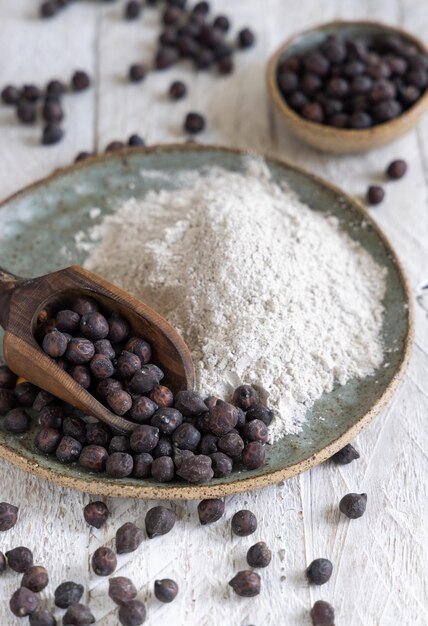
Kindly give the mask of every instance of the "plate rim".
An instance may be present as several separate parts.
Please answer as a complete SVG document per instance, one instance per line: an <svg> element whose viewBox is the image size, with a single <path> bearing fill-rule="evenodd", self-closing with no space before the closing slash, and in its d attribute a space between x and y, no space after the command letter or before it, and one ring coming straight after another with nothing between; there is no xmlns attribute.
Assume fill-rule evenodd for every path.
<svg viewBox="0 0 428 626"><path fill-rule="evenodd" d="M0 458L25 471L49 482L90 494L108 497L167 500L198 500L206 498L221 497L238 493L252 491L284 481L324 462L356 437L387 404L397 389L404 376L411 354L414 336L414 307L411 288L406 272L387 236L368 213L361 201L345 192L339 187L303 168L277 156L241 148L207 144L193 144L168 143L142 147L129 147L116 151L89 157L83 161L59 168L50 174L28 185L0 201L0 210L6 207L9 203L27 196L58 178L106 161L124 159L131 155L140 154L183 152L225 152L243 157L256 156L305 176L345 199L359 217L365 220L382 243L397 270L406 300L408 325L400 362L394 375L382 394L364 415L331 443L313 454L308 458L282 469L273 470L261 475L252 476L250 472L245 472L248 476L229 482L193 485L188 483L178 486L174 483L130 485L109 477L99 478L97 474L84 474L80 477L69 476L62 471L43 467L34 460L27 458L5 443L0 443Z"/></svg>

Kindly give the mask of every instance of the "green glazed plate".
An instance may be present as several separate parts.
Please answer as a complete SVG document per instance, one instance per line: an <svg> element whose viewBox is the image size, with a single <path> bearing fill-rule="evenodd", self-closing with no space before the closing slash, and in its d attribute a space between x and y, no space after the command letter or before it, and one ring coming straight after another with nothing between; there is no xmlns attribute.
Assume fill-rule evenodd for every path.
<svg viewBox="0 0 428 626"><path fill-rule="evenodd" d="M285 437L267 449L266 464L258 470L233 473L226 478L214 480L208 484L194 486L179 481L163 484L129 478L117 480L101 475L88 473L75 466L64 466L51 457L40 455L33 446L34 431L15 437L0 430L0 456L17 466L45 479L88 492L102 495L144 498L177 498L194 499L219 496L258 488L275 483L304 471L328 458L356 436L384 406L391 397L405 369L409 355L413 330L410 294L402 269L388 241L359 204L340 190L300 169L284 162L268 158L267 162L274 178L288 183L303 201L314 210L331 214L338 218L343 229L368 250L379 264L387 269L387 283L383 337L387 358L374 375L361 380L353 380L322 396L308 413L303 429L299 434ZM243 170L245 154L231 149L180 145L127 150L97 157L57 172L50 177L20 192L2 204L0 212L0 265L21 276L38 276L85 260L85 253L76 247L75 234L93 226L130 196L144 196L149 190L174 187L174 173L211 165L219 166L234 171ZM150 170L161 170L170 176L159 179L144 173ZM102 209L95 218L93 208Z"/></svg>

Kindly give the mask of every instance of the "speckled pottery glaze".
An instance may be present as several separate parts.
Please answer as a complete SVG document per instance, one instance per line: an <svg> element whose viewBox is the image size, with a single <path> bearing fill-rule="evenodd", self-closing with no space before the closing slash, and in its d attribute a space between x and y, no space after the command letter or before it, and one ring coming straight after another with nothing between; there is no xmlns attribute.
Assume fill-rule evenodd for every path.
<svg viewBox="0 0 428 626"><path fill-rule="evenodd" d="M41 455L33 446L35 428L22 436L13 436L0 430L0 456L15 465L42 478L90 493L108 496L165 499L195 499L220 496L260 488L288 478L324 461L354 438L388 402L403 375L410 352L413 329L410 293L403 271L388 241L357 201L345 195L341 190L302 170L279 160L266 158L274 180L287 182L301 199L314 210L337 217L343 229L368 250L379 264L387 269L387 282L383 336L385 348L385 361L373 375L362 380L353 380L322 396L308 412L303 429L299 434L285 437L267 448L266 465L255 471L235 471L229 476L199 486L177 481L161 484L151 480L115 479L88 473L74 465L61 465L55 458ZM215 165L234 171L243 171L246 153L231 149L191 145L174 145L140 149L131 149L94 158L56 172L50 177L27 188L2 203L0 213L0 264L21 276L37 276L77 263L84 263L86 254L76 244L76 234L93 226L130 196L143 197L149 190L174 189L174 174ZM163 176L153 176L153 171L161 171Z"/></svg>

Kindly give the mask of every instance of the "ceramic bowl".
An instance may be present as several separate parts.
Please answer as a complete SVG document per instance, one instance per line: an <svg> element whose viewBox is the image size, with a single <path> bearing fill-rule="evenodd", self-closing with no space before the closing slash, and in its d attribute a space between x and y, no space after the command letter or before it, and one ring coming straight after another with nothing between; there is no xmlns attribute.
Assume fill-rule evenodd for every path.
<svg viewBox="0 0 428 626"><path fill-rule="evenodd" d="M0 456L17 466L42 478L90 493L108 496L160 499L197 499L220 496L264 487L302 472L327 459L355 437L385 405L396 388L407 364L412 336L412 315L409 289L399 262L388 241L360 204L337 188L295 166L267 157L266 162L274 180L287 183L307 205L315 211L335 216L351 238L359 242L387 272L383 334L386 359L373 375L364 379L355 379L322 396L308 412L301 432L283 438L271 446L267 446L266 464L255 471L234 472L226 478L216 479L207 484L195 485L178 481L161 484L153 481L128 478L116 480L103 475L89 473L75 465L61 465L54 457L41 455L34 447L34 436L37 425L28 433L18 436L7 433L0 428ZM191 145L180 145L127 150L96 157L64 169L20 192L3 203L0 208L0 264L19 275L38 276L75 263L84 263L87 253L82 243L85 239L84 233L95 226L131 196L142 198L150 190L175 189L175 173L218 165L230 171L243 171L247 154L232 149ZM153 170L163 174L154 176Z"/></svg>
<svg viewBox="0 0 428 626"><path fill-rule="evenodd" d="M388 143L411 130L418 122L428 106L428 88L417 102L398 117L390 121L362 130L344 129L318 124L304 119L288 105L279 89L277 81L277 69L280 62L293 55L307 52L320 44L330 35L376 38L380 36L391 35L399 36L417 47L428 56L428 49L422 41L402 29L381 23L366 21L335 21L305 31L293 36L272 55L267 66L267 82L269 94L278 118L286 128L304 142L317 149L333 153L355 153L368 151Z"/></svg>

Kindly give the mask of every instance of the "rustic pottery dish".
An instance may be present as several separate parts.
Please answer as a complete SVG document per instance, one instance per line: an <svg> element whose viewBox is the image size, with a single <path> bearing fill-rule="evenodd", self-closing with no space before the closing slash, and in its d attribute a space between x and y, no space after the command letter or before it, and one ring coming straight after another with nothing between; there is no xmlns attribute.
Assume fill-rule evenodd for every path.
<svg viewBox="0 0 428 626"><path fill-rule="evenodd" d="M335 215L346 232L365 247L380 265L388 270L383 337L387 356L374 375L361 380L353 380L322 397L308 413L304 428L299 434L286 437L267 449L266 464L258 470L233 473L226 478L214 480L208 484L192 486L178 481L161 484L152 481L127 478L119 480L88 473L76 466L62 465L54 458L41 455L33 447L34 431L17 437L0 430L0 456L15 465L42 478L87 492L107 496L172 499L192 499L221 496L263 487L293 476L327 459L355 437L385 405L392 395L405 370L410 351L413 329L410 292L399 262L385 237L360 205L337 188L302 170L279 160L266 159L275 180L286 181L305 203L315 210ZM131 149L97 157L59 171L8 199L0 207L0 263L18 275L40 275L76 263L84 263L86 253L75 244L83 230L95 224L130 196L143 196L150 190L174 187L174 173L214 165L234 171L242 171L246 154L232 149L186 145ZM161 179L150 175L149 170L161 170L169 175Z"/></svg>
<svg viewBox="0 0 428 626"><path fill-rule="evenodd" d="M270 58L267 68L267 82L269 94L278 118L286 128L304 142L322 151L342 154L364 152L391 142L412 129L417 123L428 107L428 89L416 103L396 118L370 128L359 130L338 128L305 120L288 105L280 91L277 82L277 70L279 62L297 53L307 52L317 46L330 35L377 38L382 35L393 35L401 37L428 55L428 48L421 40L400 28L377 22L365 21L337 21L321 25L292 36Z"/></svg>

